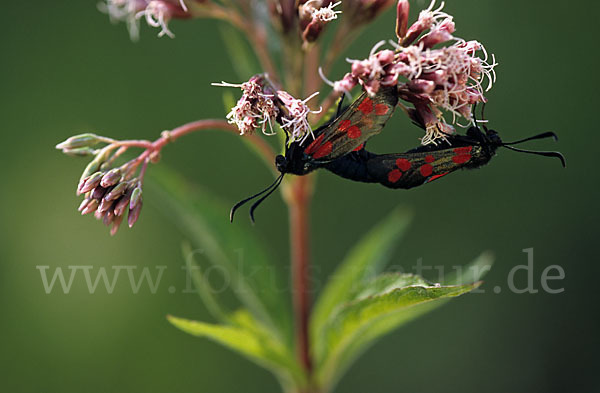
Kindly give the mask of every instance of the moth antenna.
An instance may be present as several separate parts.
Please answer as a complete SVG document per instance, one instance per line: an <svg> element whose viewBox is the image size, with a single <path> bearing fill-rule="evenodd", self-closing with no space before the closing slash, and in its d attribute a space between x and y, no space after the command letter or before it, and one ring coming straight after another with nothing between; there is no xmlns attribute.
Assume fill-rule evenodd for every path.
<svg viewBox="0 0 600 393"><path fill-rule="evenodd" d="M526 138L519 140L513 142L503 143L503 146L519 144L527 141L541 139L548 138L552 138L556 141L558 141L558 136L553 132L547 132L543 133Z"/></svg>
<svg viewBox="0 0 600 393"><path fill-rule="evenodd" d="M504 145L505 148L515 151L524 153L531 154L539 155L549 157L554 157L558 158L561 162L562 166L566 168L566 161L564 157L560 152L548 151L535 151L522 149Z"/></svg>
<svg viewBox="0 0 600 393"><path fill-rule="evenodd" d="M284 176L283 172L275 182L272 186L271 190L254 203L251 207L249 212L251 220L253 224L255 223L254 212L257 207L267 198L278 188L282 181Z"/></svg>
<svg viewBox="0 0 600 393"><path fill-rule="evenodd" d="M282 174L270 185L261 191L251 196L240 201L234 205L230 211L230 222L233 222L235 212L239 208L248 202L257 197L258 197L268 191L279 182L281 181L283 174Z"/></svg>

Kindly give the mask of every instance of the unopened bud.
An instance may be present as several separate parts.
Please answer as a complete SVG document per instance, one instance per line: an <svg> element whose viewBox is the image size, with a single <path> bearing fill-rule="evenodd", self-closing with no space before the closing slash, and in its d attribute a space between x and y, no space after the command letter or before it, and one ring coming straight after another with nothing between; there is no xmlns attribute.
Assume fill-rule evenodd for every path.
<svg viewBox="0 0 600 393"><path fill-rule="evenodd" d="M137 221L139 217L143 204L141 200L137 203L137 204L134 209L130 209L128 216L128 226L131 228Z"/></svg>
<svg viewBox="0 0 600 393"><path fill-rule="evenodd" d="M94 199L93 199L89 201L89 202L81 212L82 215L85 215L92 212L96 210L99 204L98 200Z"/></svg>
<svg viewBox="0 0 600 393"><path fill-rule="evenodd" d="M307 25L302 34L303 40L308 43L315 42L318 38L323 30L325 22L323 22L317 19L314 19Z"/></svg>
<svg viewBox="0 0 600 393"><path fill-rule="evenodd" d="M397 6L396 29L396 34L399 40L403 39L407 32L408 26L409 8L410 8L408 0L399 0Z"/></svg>
<svg viewBox="0 0 600 393"><path fill-rule="evenodd" d="M92 198L97 200L100 201L104 196L107 190L104 188L100 186L98 186L92 191L91 196Z"/></svg>
<svg viewBox="0 0 600 393"><path fill-rule="evenodd" d="M114 209L114 212L116 216L122 216L125 211L129 205L131 196L133 191L134 190L130 188L121 198L116 201Z"/></svg>
<svg viewBox="0 0 600 393"><path fill-rule="evenodd" d="M115 217L112 211L111 212L110 210L105 212L102 218L102 220L105 226L109 226L113 221Z"/></svg>
<svg viewBox="0 0 600 393"><path fill-rule="evenodd" d="M85 209L92 199L90 198L85 198L81 203L79 207L78 206L78 211L81 212Z"/></svg>
<svg viewBox="0 0 600 393"><path fill-rule="evenodd" d="M70 156L79 157L89 156L93 155L97 153L97 150L93 149L89 147L82 147L84 148L68 149L63 150L63 154L64 153Z"/></svg>
<svg viewBox="0 0 600 393"><path fill-rule="evenodd" d="M121 172L118 168L114 168L106 173L102 178L101 182L100 183L101 186L107 188L114 185L118 183L122 176Z"/></svg>
<svg viewBox="0 0 600 393"><path fill-rule="evenodd" d="M63 142L57 145L56 144L56 148L62 150L70 150L85 147L90 147L95 145L100 142L100 140L97 135L89 133L84 134L76 135L69 138Z"/></svg>
<svg viewBox="0 0 600 393"><path fill-rule="evenodd" d="M411 91L418 94L429 94L433 92L436 86L435 82L429 80L419 79L409 81L408 86Z"/></svg>
<svg viewBox="0 0 600 393"><path fill-rule="evenodd" d="M123 216L119 216L115 215L112 222L112 228L111 226L110 232L111 236L114 236L117 232L123 219Z"/></svg>
<svg viewBox="0 0 600 393"><path fill-rule="evenodd" d="M99 208L98 206L98 211L103 213L109 210L113 206L114 202L115 201L109 200L105 200L107 199L103 198L100 203Z"/></svg>
<svg viewBox="0 0 600 393"><path fill-rule="evenodd" d="M101 172L97 172L88 177L83 186L79 190L79 194L85 193L95 188L99 185L102 178L104 174Z"/></svg>
<svg viewBox="0 0 600 393"><path fill-rule="evenodd" d="M141 187L138 185L133 191L131 197L129 206L131 210L135 209L140 202L141 204L142 191Z"/></svg>
<svg viewBox="0 0 600 393"><path fill-rule="evenodd" d="M128 183L124 182L125 183L120 183L109 191L104 197L107 201L111 201L115 200L125 193L128 187Z"/></svg>

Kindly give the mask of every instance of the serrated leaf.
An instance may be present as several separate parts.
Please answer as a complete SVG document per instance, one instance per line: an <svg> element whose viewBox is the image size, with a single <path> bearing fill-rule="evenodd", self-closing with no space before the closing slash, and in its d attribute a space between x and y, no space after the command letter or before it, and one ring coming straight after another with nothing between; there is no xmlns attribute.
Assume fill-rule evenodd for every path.
<svg viewBox="0 0 600 393"><path fill-rule="evenodd" d="M330 389L353 361L378 337L430 310L432 304L439 300L460 295L475 288L480 284L476 284L457 286L424 286L420 284L387 291L380 295L372 296L349 303L341 308L331 317L321 333L327 349L325 356L318 363L317 370L317 380L320 386L324 386L326 391ZM378 287L380 282L375 283Z"/></svg>
<svg viewBox="0 0 600 393"><path fill-rule="evenodd" d="M279 280L278 274L267 253L253 232L244 230L240 226L231 224L228 219L229 207L224 205L205 191L197 187L193 188L176 173L161 166L149 173L150 178L148 184L152 188L153 200L159 201L157 206L187 234L196 247L201 248L210 262L224 270L229 276L233 292L252 314L258 320L283 342L291 342L291 317L288 304L280 289L285 287Z"/></svg>
<svg viewBox="0 0 600 393"><path fill-rule="evenodd" d="M336 307L346 302L353 291L365 280L379 273L388 262L393 248L397 246L412 218L412 214L408 209L400 207L391 212L388 217L372 229L349 253L331 277L317 300L311 315L311 327L312 347L317 357L322 357L325 349L324 343L320 341L320 333Z"/></svg>
<svg viewBox="0 0 600 393"><path fill-rule="evenodd" d="M278 340L246 310L240 310L229 318L232 323L219 325L168 316L168 320L176 327L189 334L210 339L233 350L259 365L273 372L282 384L285 390L290 390L291 387L301 387L306 385L306 379L298 364L286 346Z"/></svg>

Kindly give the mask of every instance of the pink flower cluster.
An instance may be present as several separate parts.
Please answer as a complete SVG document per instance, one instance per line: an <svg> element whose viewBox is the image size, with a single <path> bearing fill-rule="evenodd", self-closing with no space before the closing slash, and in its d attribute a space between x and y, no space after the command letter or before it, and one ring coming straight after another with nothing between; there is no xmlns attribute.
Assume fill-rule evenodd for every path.
<svg viewBox="0 0 600 393"><path fill-rule="evenodd" d="M231 110L227 116L228 122L237 126L241 135L252 132L259 127L265 135L274 135L273 122L277 122L288 135L291 141L304 140L313 132L308 120L308 115L320 111L312 111L305 103L319 93L313 94L304 100L297 99L287 92L280 90L275 90L262 74L253 77L248 81L241 84L233 84L225 82L214 83L215 86L238 87L243 91L242 96ZM267 124L270 126L267 131Z"/></svg>
<svg viewBox="0 0 600 393"><path fill-rule="evenodd" d="M446 123L442 110L452 113L452 123L457 124L457 118L463 117L469 124L474 122L471 110L473 104L486 101L482 84L487 77L489 82L486 91L490 89L495 79L494 67L496 63L493 54L490 62L484 47L478 41L466 41L454 37L455 25L451 16L442 11L443 5L434 9L435 0L431 4L428 9L421 12L417 21L408 28L408 16L409 6L407 0L398 1L396 32L398 36L398 43L390 42L395 50L378 50L385 44L383 40L374 46L368 58L364 60L348 60L352 65L351 72L331 85L339 92L347 92L358 85L373 96L382 85L397 85L401 98L415 106L409 112L414 119L426 129L426 135L422 140L422 144L435 143L436 139L443 138L454 131L453 127ZM451 41L455 41L451 45L435 48L438 44L446 44Z"/></svg>

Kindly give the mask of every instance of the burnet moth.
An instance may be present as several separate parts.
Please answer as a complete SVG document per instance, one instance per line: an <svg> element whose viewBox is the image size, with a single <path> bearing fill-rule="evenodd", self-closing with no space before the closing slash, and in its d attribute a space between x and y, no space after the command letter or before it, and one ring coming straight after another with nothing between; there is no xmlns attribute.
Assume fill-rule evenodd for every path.
<svg viewBox="0 0 600 393"><path fill-rule="evenodd" d="M484 125L483 130L477 126L470 127L464 135L449 135L440 143L417 147L404 153L376 154L366 150L365 145L368 139L380 132L392 115L398 102L396 86L387 86L381 88L375 96L370 96L365 92L344 110L338 109L338 114L328 123L314 131L315 138L301 142L286 143L284 155L276 156L275 164L280 175L275 182L260 192L239 202L231 208L230 217L232 222L236 210L249 201L259 198L250 208L250 218L254 223L254 212L259 205L278 188L286 174L303 176L317 169L323 168L346 179L369 183L378 183L391 189L408 189L422 185L445 176L457 170L478 168L488 163L500 147L520 152L558 158L565 167L565 160L561 153L552 151L534 151L517 148L513 145L536 139L551 138L558 139L551 131L517 141L508 143L503 142L496 131L489 129Z"/></svg>

